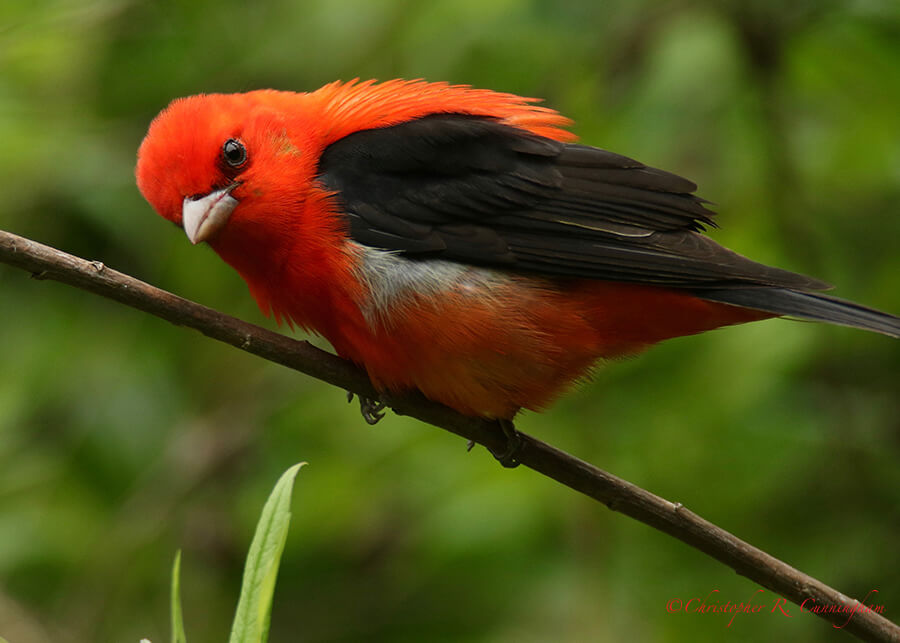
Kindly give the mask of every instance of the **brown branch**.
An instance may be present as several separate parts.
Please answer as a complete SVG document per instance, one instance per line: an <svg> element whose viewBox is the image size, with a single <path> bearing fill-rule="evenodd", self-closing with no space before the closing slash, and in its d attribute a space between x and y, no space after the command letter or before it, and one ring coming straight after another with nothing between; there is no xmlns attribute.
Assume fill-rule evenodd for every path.
<svg viewBox="0 0 900 643"><path fill-rule="evenodd" d="M734 569L738 573L793 602L863 609L848 620L848 614L822 612L818 615L862 639L872 641L900 641L900 627L834 589L741 540L676 503L672 503L523 433L523 445L515 457L520 463L633 518L682 541ZM8 232L0 231L0 261L30 272L35 278L59 281L117 301L182 326L190 327L213 338L366 397L377 398L377 393L366 375L352 364L310 345L221 313L152 286L96 262L90 262ZM411 416L498 451L505 447L505 441L493 422L467 417L414 393L388 400L397 413Z"/></svg>

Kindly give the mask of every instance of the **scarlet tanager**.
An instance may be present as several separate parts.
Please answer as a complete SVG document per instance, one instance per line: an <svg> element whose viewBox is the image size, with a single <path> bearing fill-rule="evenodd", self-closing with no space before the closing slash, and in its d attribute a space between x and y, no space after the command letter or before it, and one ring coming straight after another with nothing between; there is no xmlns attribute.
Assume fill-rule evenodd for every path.
<svg viewBox="0 0 900 643"><path fill-rule="evenodd" d="M175 100L153 121L139 151L136 173L139 190L160 215L182 227L192 243L205 242L242 275L263 312L323 335L340 355L364 367L379 391L416 390L465 414L508 421L522 408L542 409L599 360L634 354L661 340L781 315L856 327L898 337L900 318L817 292L830 287L822 281L751 261L701 234L713 217L691 181L606 150L573 143L567 119L530 98L439 83L396 81L333 83L309 94L267 90L236 94L199 95Z"/></svg>

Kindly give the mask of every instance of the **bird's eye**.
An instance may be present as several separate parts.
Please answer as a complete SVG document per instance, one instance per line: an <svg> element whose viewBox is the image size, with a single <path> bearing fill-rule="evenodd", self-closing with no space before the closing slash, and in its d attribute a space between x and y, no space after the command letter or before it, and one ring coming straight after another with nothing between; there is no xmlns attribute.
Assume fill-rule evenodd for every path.
<svg viewBox="0 0 900 643"><path fill-rule="evenodd" d="M222 148L222 157L225 163L231 167L238 168L242 166L247 160L247 152L243 143L237 139L228 139L224 144Z"/></svg>

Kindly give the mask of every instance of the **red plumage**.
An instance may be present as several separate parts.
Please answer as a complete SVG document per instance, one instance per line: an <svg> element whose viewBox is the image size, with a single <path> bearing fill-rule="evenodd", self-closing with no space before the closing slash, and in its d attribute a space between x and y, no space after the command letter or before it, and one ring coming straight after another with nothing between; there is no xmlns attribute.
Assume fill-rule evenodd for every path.
<svg viewBox="0 0 900 643"><path fill-rule="evenodd" d="M334 83L312 93L264 91L228 95L212 94L176 100L154 120L140 150L136 174L140 191L161 215L184 227L193 241L204 240L244 278L262 310L325 336L340 355L364 366L378 388L397 391L413 388L464 413L509 419L522 407L539 410L601 359L633 354L660 340L787 313L896 334L896 318L813 293L820 282L755 264L712 243L695 231L709 218L688 181L594 148L562 144L573 139L564 116L518 96L437 83L393 81L386 83ZM387 154L377 176L359 175L368 187L357 189L348 166L361 167ZM372 130L383 132L396 151L351 136ZM597 239L598 252L620 253L623 265L596 257L584 241ZM412 140L405 123L425 128ZM495 210L475 216L489 202ZM832 309L849 317L831 319Z"/></svg>

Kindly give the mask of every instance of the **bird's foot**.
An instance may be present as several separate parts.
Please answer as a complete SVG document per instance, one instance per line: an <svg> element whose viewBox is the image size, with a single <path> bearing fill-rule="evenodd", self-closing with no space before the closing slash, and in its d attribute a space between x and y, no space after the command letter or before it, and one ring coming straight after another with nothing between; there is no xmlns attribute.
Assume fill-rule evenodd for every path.
<svg viewBox="0 0 900 643"><path fill-rule="evenodd" d="M501 465L507 468L516 468L520 463L516 457L522 445L522 440L512 421L507 419L498 419L497 422L506 439L506 445L502 451L496 451L486 447L488 450ZM475 446L475 442L471 440L467 444L467 450L470 451Z"/></svg>
<svg viewBox="0 0 900 643"><path fill-rule="evenodd" d="M373 425L377 424L385 415L384 409L387 408L387 403L382 399L374 400L370 398L359 395L360 411L364 419L368 424ZM352 402L354 396L354 392L348 391L347 396L348 402Z"/></svg>

